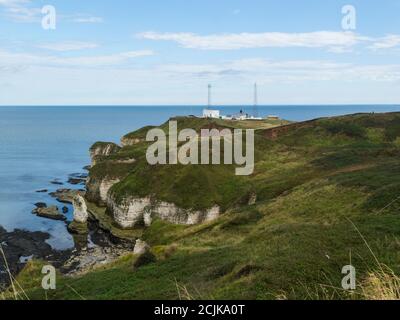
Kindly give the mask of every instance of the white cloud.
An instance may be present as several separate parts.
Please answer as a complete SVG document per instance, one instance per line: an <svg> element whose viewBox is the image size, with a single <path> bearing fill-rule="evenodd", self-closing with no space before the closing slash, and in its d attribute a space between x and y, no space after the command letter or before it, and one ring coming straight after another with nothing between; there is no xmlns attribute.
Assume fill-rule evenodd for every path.
<svg viewBox="0 0 400 320"><path fill-rule="evenodd" d="M90 24L99 23L103 23L104 21L105 20L101 17L91 16L78 16L71 19L71 21L78 23L86 23Z"/></svg>
<svg viewBox="0 0 400 320"><path fill-rule="evenodd" d="M184 48L206 50L233 50L253 48L288 48L292 47L319 48L326 48L328 52L337 53L348 53L353 51L354 46L361 44L368 44L367 48L374 50L391 49L400 46L400 35L393 34L382 37L372 37L362 36L352 32L317 31L306 33L287 33L277 32L224 34L202 35L191 33L168 33L146 32L137 34L136 38L158 41L171 41L177 43Z"/></svg>
<svg viewBox="0 0 400 320"><path fill-rule="evenodd" d="M107 55L89 56L67 57L60 57L52 55L41 55L25 53L13 53L0 50L0 60L4 65L13 66L42 66L65 67L76 67L80 68L91 67L99 67L120 65L128 62L132 59L154 55L154 52L150 50L133 51Z"/></svg>
<svg viewBox="0 0 400 320"><path fill-rule="evenodd" d="M400 46L400 35L396 35L393 34L377 39L369 48L373 50L388 49L394 48L395 47Z"/></svg>
<svg viewBox="0 0 400 320"><path fill-rule="evenodd" d="M53 61L55 64L64 65L94 67L98 66L102 66L119 65L128 62L132 59L154 55L154 52L150 50L143 50L139 51L133 51L120 53L111 55L93 56L87 56L67 58L54 58Z"/></svg>
<svg viewBox="0 0 400 320"><path fill-rule="evenodd" d="M276 61L263 59L243 59L217 64L178 64L164 65L157 67L154 73L161 74L178 79L184 79L189 82L192 79L204 79L210 81L243 81L251 83L256 80L261 83L302 83L305 81L317 82L324 81L336 81L345 82L364 81L393 82L400 81L400 64L386 65L355 65L348 63L340 63L331 61L319 60L288 60Z"/></svg>
<svg viewBox="0 0 400 320"><path fill-rule="evenodd" d="M37 7L32 6L32 2L29 0L0 0L0 6L3 6L5 14L7 18L17 22L40 22L41 9Z"/></svg>
<svg viewBox="0 0 400 320"><path fill-rule="evenodd" d="M149 79L156 77L185 83L202 79L206 81L220 80L230 82L242 81L251 82L257 81L261 83L288 83L308 81L314 82L323 81L332 81L347 82L352 81L395 82L400 81L400 64L362 65L324 60L270 60L262 58L240 59L203 64L191 64L177 63L143 66L128 64L134 59L154 55L154 51L148 50L131 51L105 55L87 55L69 56L53 54L17 53L4 50L0 50L0 60L2 65L7 67L8 72L20 73L33 66L40 67L61 68L70 67L77 70L105 68L112 70L124 65L124 69L129 69L133 72L140 70L141 75L146 74ZM94 47L96 44L76 43L57 43L46 46L47 49L59 51L78 50L84 48ZM87 70L88 74L93 71Z"/></svg>
<svg viewBox="0 0 400 320"><path fill-rule="evenodd" d="M244 59L211 64L165 64L146 66L142 64L126 65L122 68L117 65L110 65L106 68L86 68L86 62L69 60L46 61L46 57L39 58L25 55L17 56L12 56L15 63L24 61L30 66L22 69L6 68L6 74L0 73L0 80L10 84L10 88L0 96L0 104L47 104L51 105L84 104L199 104L206 103L206 86L210 81L215 83L215 101L220 104L246 104L252 100L252 82L257 81L260 86L260 101L267 103L295 104L322 103L393 103L398 95L398 81L400 81L400 65L358 65L320 60L288 60ZM4 61L10 66L11 56L0 51L0 62ZM92 60L89 65L98 65L99 61ZM22 90L25 94L19 95Z"/></svg>
<svg viewBox="0 0 400 320"><path fill-rule="evenodd" d="M66 51L76 51L80 50L97 48L99 44L95 43L88 42L72 41L66 41L64 42L50 43L46 43L38 45L37 47L44 49L63 52Z"/></svg>
<svg viewBox="0 0 400 320"><path fill-rule="evenodd" d="M186 48L206 50L234 50L246 48L260 48L275 47L282 48L286 47L333 48L349 48L368 39L360 36L353 32L316 31L307 33L284 33L280 32L254 33L221 34L207 35L203 36L192 33L168 33L146 32L135 35L139 38L160 41L172 41L177 43Z"/></svg>
<svg viewBox="0 0 400 320"><path fill-rule="evenodd" d="M34 5L31 0L0 0L0 6L2 6L6 17L11 20L15 22L38 23L41 21L43 15L42 14L41 9L43 5L38 7ZM70 15L65 15L59 14L58 17L60 20L64 20L77 23L101 23L104 21L102 17L94 16L88 14L82 13L77 13Z"/></svg>
<svg viewBox="0 0 400 320"><path fill-rule="evenodd" d="M18 5L30 3L30 0L0 0L0 5L7 6L16 6Z"/></svg>
<svg viewBox="0 0 400 320"><path fill-rule="evenodd" d="M340 54L348 53L353 52L353 48L349 47L343 47L337 46L339 47L332 47L328 49L328 52Z"/></svg>

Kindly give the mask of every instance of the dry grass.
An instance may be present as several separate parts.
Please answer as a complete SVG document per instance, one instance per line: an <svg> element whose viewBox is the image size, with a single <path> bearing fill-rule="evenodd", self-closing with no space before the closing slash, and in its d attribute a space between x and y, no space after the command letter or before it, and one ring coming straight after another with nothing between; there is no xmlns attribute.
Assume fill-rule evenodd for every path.
<svg viewBox="0 0 400 320"><path fill-rule="evenodd" d="M189 292L186 286L179 284L175 278L175 283L179 299L180 300L189 300L187 301L195 300L191 294Z"/></svg>
<svg viewBox="0 0 400 320"><path fill-rule="evenodd" d="M194 287L194 291L196 291L196 295L192 294L185 285L181 284L180 285L176 279L174 279L175 284L179 299L180 300L192 301L193 300L203 300L202 296L199 291L195 288Z"/></svg>
<svg viewBox="0 0 400 320"><path fill-rule="evenodd" d="M373 257L376 263L377 267L377 271L370 271L368 275L364 280L360 286L361 294L362 299L369 300L400 300L400 279L391 268L381 263L373 251L365 238L354 223L349 220L352 224L363 240L368 249ZM388 205L389 206L400 198L396 198L395 200Z"/></svg>
<svg viewBox="0 0 400 320"><path fill-rule="evenodd" d="M361 295L363 299L368 300L400 300L400 279L390 268L381 265L381 269L384 271L373 272L369 273L369 274L360 287L362 292Z"/></svg>

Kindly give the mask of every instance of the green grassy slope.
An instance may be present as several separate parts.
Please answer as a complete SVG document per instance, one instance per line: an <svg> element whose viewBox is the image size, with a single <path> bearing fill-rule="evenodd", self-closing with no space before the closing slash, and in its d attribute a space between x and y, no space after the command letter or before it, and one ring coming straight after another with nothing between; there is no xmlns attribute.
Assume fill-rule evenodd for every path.
<svg viewBox="0 0 400 320"><path fill-rule="evenodd" d="M151 182L155 193L178 204L182 198L193 206L207 206L213 201L219 202L227 212L216 221L200 226L177 226L158 221L144 231L143 238L151 245L158 261L133 271L134 256L128 256L113 264L78 278L60 279L57 290L48 297L56 299L80 299L76 292L88 299L176 299L180 296L201 299L269 299L284 298L301 299L365 297L357 293L352 296L341 290L342 266L352 263L356 268L358 284L364 285L372 272L377 272L380 268L370 249L379 261L400 273L400 215L400 114L389 114L364 114L318 120L304 127L294 127L274 140L266 139L264 129L257 130L256 149L256 171L251 177L233 177L229 168L209 166L148 170L139 162L140 170L132 172L127 180L114 189L119 192L142 189L147 190L144 181ZM43 290L37 288L40 269L36 262L20 275L20 281L31 298L44 298ZM251 206L246 205L246 197L253 192L257 194L257 203ZM190 187L181 187L181 183L190 182Z"/></svg>
<svg viewBox="0 0 400 320"><path fill-rule="evenodd" d="M133 195L141 197L150 195L160 200L174 203L182 208L207 209L217 204L225 210L234 203L245 201L251 191L251 184L248 178L239 179L234 175L235 165L213 166L201 166L165 165L149 166L145 156L147 148L150 144L144 141L147 131L153 127L146 127L129 134L122 138L140 141L133 145L127 146L92 168L90 172L92 178L113 177L125 177L122 181L111 189L116 201L122 200L126 197ZM198 132L202 129L220 129L253 128L260 132L265 129L288 123L287 121L266 120L258 121L228 121L217 119L208 119L179 117L171 119L177 121L179 130L190 128ZM266 142L264 138L259 137L257 146L259 155L263 154ZM131 158L137 159L134 164L116 163L117 161ZM160 126L168 136L169 126L167 122ZM221 153L224 151L222 146Z"/></svg>

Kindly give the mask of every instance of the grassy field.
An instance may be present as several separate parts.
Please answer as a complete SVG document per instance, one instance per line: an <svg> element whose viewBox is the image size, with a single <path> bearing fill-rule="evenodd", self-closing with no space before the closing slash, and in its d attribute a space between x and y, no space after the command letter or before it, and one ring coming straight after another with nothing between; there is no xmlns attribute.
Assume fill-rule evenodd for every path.
<svg viewBox="0 0 400 320"><path fill-rule="evenodd" d="M187 207L203 208L218 203L225 212L219 219L208 224L193 226L177 226L158 221L143 231L142 239L151 245L156 261L134 269L133 265L137 257L129 255L116 262L76 278L59 277L56 290L47 294L49 299L296 299L365 299L400 298L397 275L400 271L400 114L362 114L318 120L305 127L294 127L273 140L265 139L266 127L260 126L256 132L256 169L251 177L235 177L230 166L164 166L149 168L139 158L145 148L143 143L122 149L113 159L133 154L139 159L126 179L111 190L123 196L130 194L153 194L159 198ZM37 261L29 264L17 279L31 299L45 299L45 292L39 288L41 263ZM357 272L357 290L350 292L341 289L342 266L353 264ZM254 205L247 205L249 197L256 194L258 199ZM211 123L195 123L196 119L190 119L198 129ZM212 123L218 126L230 126L225 123ZM130 135L143 135L141 131Z"/></svg>

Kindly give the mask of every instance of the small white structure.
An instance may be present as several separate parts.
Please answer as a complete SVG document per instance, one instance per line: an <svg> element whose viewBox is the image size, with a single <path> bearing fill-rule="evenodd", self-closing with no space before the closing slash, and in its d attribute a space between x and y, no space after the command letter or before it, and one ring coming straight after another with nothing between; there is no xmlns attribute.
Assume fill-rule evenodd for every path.
<svg viewBox="0 0 400 320"><path fill-rule="evenodd" d="M227 115L229 116L221 115L220 119L221 118L223 120L233 120L232 117L233 116Z"/></svg>
<svg viewBox="0 0 400 320"><path fill-rule="evenodd" d="M259 121L260 120L264 120L262 119L264 118L260 117L251 116L246 119L247 120L255 120Z"/></svg>
<svg viewBox="0 0 400 320"><path fill-rule="evenodd" d="M248 119L249 117L249 115L244 112L242 111L244 110L240 110L240 112L236 114L235 113L232 117L233 120L243 121Z"/></svg>
<svg viewBox="0 0 400 320"><path fill-rule="evenodd" d="M203 118L220 118L220 111L218 110L204 109L203 112Z"/></svg>

